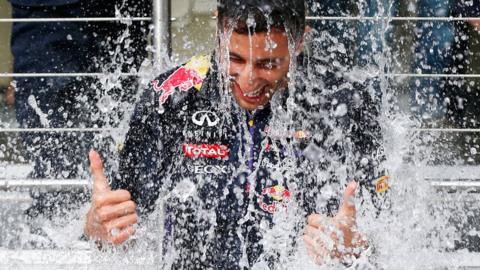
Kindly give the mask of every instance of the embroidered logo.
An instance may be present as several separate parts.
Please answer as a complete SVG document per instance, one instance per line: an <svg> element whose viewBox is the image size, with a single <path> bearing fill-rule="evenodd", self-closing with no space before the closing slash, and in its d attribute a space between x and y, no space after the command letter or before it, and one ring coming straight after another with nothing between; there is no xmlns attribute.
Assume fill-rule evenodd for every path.
<svg viewBox="0 0 480 270"><path fill-rule="evenodd" d="M161 82L157 80L152 81L152 86L155 92L161 92L160 96L159 101L162 105L167 101L169 97L175 93L176 89L185 92L192 88L197 88L195 89L200 90L209 68L209 57L205 56L192 58L187 64L179 68L170 75L165 81Z"/></svg>
<svg viewBox="0 0 480 270"><path fill-rule="evenodd" d="M182 148L184 153L186 157L193 158L227 158L229 155L229 150L228 146L224 145L214 144L183 144Z"/></svg>
<svg viewBox="0 0 480 270"><path fill-rule="evenodd" d="M389 188L388 181L389 177L387 176L383 176L376 180L375 187L375 189L377 193L382 193L386 192Z"/></svg>

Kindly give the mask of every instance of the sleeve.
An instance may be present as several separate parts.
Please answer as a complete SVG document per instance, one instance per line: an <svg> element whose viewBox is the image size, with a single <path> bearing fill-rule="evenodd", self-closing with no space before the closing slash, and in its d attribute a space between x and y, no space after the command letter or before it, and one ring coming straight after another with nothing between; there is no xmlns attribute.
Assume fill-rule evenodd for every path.
<svg viewBox="0 0 480 270"><path fill-rule="evenodd" d="M158 104L156 93L148 88L143 94L140 100L137 104L130 122L130 125L123 148L120 153L119 171L113 176L112 189L126 189L131 193L133 200L137 203L140 214L145 214L151 212L158 197L163 183L163 177L167 165L168 157L165 145L167 144L168 138L164 135L164 131L168 129L165 119L169 117L167 113L161 114L155 109Z"/></svg>
<svg viewBox="0 0 480 270"><path fill-rule="evenodd" d="M359 194L363 202L371 200L376 209L380 209L386 206L385 193L377 192L376 187L377 182L384 174L382 166L384 160L382 131L379 119L379 104L374 101L364 84L349 82L340 76L328 72L324 75L310 76L314 81L307 84L312 85L318 84L318 88L308 90L310 97L306 97L300 103L304 109L297 119L307 119L312 136L301 147L305 161L300 165L302 172L298 178L302 179L304 208L307 215L316 212L325 213L332 216L337 212L346 182L356 180L360 185ZM304 83L304 88L308 89Z"/></svg>
<svg viewBox="0 0 480 270"><path fill-rule="evenodd" d="M387 195L388 185L388 176L383 166L385 159L385 155L383 145L383 135L379 119L380 116L379 111L380 105L375 102L376 99L372 98L362 85L355 85L354 88L361 89L350 99L359 104L353 104L349 118L354 121L350 124L350 137L352 144L350 165L353 177L359 183L361 188L359 192L363 202L370 197L374 206L379 210L389 207ZM359 100L355 95L360 96Z"/></svg>

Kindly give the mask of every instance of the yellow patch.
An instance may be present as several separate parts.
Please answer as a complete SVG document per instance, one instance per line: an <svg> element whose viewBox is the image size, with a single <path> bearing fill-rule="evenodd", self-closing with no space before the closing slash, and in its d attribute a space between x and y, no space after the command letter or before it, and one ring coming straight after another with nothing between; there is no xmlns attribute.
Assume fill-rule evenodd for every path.
<svg viewBox="0 0 480 270"><path fill-rule="evenodd" d="M202 78L205 78L209 70L210 66L210 57L209 55L205 55L203 56L196 56L190 59L190 61L186 63L184 67L188 69L193 70L199 74ZM194 86L199 92L201 90L202 84L198 84Z"/></svg>
<svg viewBox="0 0 480 270"><path fill-rule="evenodd" d="M254 121L252 120L251 119L248 123L251 128L254 124Z"/></svg>
<svg viewBox="0 0 480 270"><path fill-rule="evenodd" d="M305 132L306 131L301 130L300 131L296 131L295 134L295 138L298 139L305 139L307 136Z"/></svg>
<svg viewBox="0 0 480 270"><path fill-rule="evenodd" d="M377 193L382 193L386 192L389 188L388 182L389 176L383 176L379 178L376 181L375 185L375 189Z"/></svg>

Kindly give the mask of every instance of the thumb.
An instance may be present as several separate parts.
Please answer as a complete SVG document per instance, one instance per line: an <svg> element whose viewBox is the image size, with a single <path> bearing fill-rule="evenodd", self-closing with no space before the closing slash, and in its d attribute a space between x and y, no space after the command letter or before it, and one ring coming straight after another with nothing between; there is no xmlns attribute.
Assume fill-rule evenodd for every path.
<svg viewBox="0 0 480 270"><path fill-rule="evenodd" d="M111 190L110 189L110 185L109 187L108 181L104 173L103 163L100 156L95 150L91 150L89 153L90 166L91 174L93 178L93 193L103 192Z"/></svg>
<svg viewBox="0 0 480 270"><path fill-rule="evenodd" d="M356 191L358 185L356 181L351 181L347 186L343 196L343 200L339 210L339 213L347 217L349 217L355 220L356 212L355 202L354 199Z"/></svg>

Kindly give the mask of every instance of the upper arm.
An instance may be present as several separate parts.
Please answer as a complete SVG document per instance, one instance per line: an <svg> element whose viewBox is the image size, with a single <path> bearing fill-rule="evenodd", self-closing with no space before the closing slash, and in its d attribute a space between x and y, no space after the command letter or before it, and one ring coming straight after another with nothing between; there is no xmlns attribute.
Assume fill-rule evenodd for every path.
<svg viewBox="0 0 480 270"><path fill-rule="evenodd" d="M137 106L130 122L130 126L125 141L124 146L120 154L119 171L112 184L112 188L117 189L127 189L131 194L133 199L138 205L140 212L147 212L153 209L154 203L158 197L159 187L162 182L162 172L164 172L164 160L166 156L165 150L163 146L162 131L165 127L162 124L161 117L154 109L154 95L151 93L146 93Z"/></svg>

